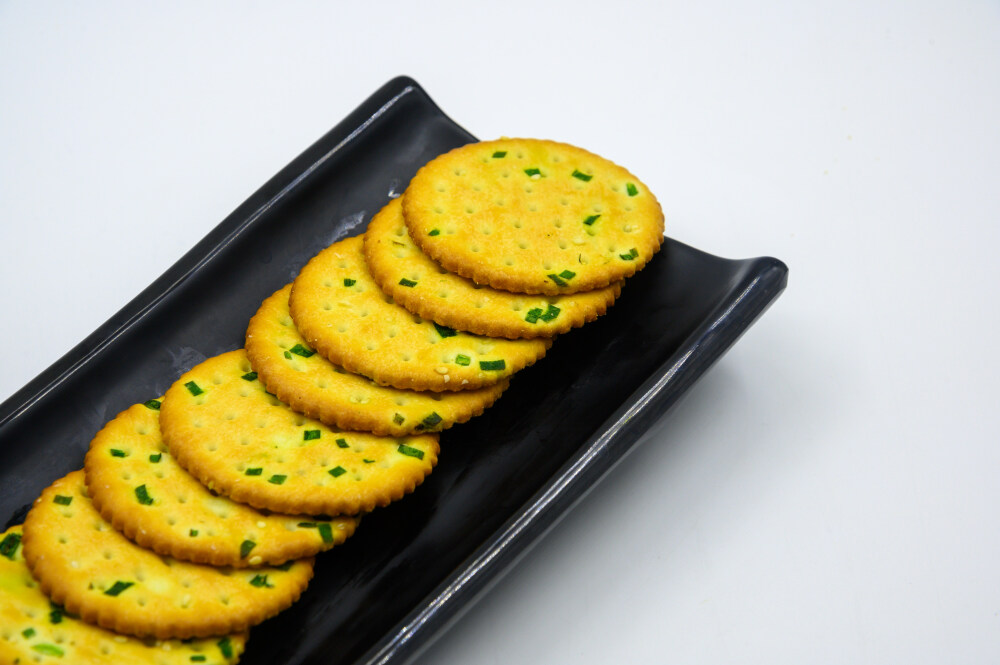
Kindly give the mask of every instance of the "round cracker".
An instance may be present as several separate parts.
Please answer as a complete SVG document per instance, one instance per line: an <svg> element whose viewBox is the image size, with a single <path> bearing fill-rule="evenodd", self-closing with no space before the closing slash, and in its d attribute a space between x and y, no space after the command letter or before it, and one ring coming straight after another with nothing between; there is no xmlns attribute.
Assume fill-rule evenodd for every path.
<svg viewBox="0 0 1000 665"><path fill-rule="evenodd" d="M425 253L448 270L485 285L512 292L557 295L602 288L635 274L658 250L663 240L664 218L657 199L633 174L612 162L580 148L561 143L531 139L502 139L494 141L469 144L435 158L419 170L403 195L404 216L412 239Z"/></svg>
<svg viewBox="0 0 1000 665"><path fill-rule="evenodd" d="M294 282L290 302L290 311L295 324L308 343L335 364L372 379L377 383L403 389L443 391L474 389L496 384L543 357L551 343L549 339L513 340L477 336L443 327L422 319L396 304L381 291L369 273L364 259L362 237L352 237L332 245L315 256L302 270Z"/></svg>
<svg viewBox="0 0 1000 665"><path fill-rule="evenodd" d="M92 441L85 463L88 492L94 505L104 518L133 541L160 554L198 563L238 567L281 564L288 560L309 557L340 544L354 532L359 519L351 517L339 517L328 521L278 514L267 514L213 493L187 472L173 459L162 440L159 425L159 400L151 400L125 410L103 428ZM241 547L247 540L257 543L248 556L242 556Z"/></svg>
<svg viewBox="0 0 1000 665"><path fill-rule="evenodd" d="M206 360L182 376L165 394L159 415L164 443L180 465L210 488L241 503L285 514L355 514L383 506L413 490L434 468L439 450L437 435L429 434L397 438L382 437L367 433L342 431L293 411L265 389L257 377L250 378L251 368L243 348Z"/></svg>
<svg viewBox="0 0 1000 665"><path fill-rule="evenodd" d="M338 367L310 348L293 323L288 306L291 284L265 300L249 325L246 338L246 349L251 365L268 390L297 411L339 428L366 431L380 435L403 436L417 432L440 431L480 414L497 399L509 384L509 380L476 390L437 393L402 390L378 385L371 380Z"/></svg>
<svg viewBox="0 0 1000 665"><path fill-rule="evenodd" d="M194 640L162 640L147 641L123 636L81 621L76 616L55 605L42 593L24 561L20 546L21 528L18 524L0 535L0 652L0 663L64 662L79 665L108 665L124 663L155 663L159 665L190 665L195 662L211 665L232 665L238 661L246 642L245 634Z"/></svg>
<svg viewBox="0 0 1000 665"><path fill-rule="evenodd" d="M83 470L72 472L44 490L27 515L23 528L24 559L42 589L52 600L89 623L125 634L163 639L201 637L244 631L290 606L305 589L313 573L313 559L291 562L287 569L274 567L247 569L219 568L164 558L131 542L102 518L88 497Z"/></svg>
<svg viewBox="0 0 1000 665"><path fill-rule="evenodd" d="M401 200L395 198L373 217L364 235L365 258L371 275L382 290L410 312L448 327L493 337L518 338L552 337L589 322L604 314L621 292L622 281L606 287L573 295L539 296L512 293L478 285L473 281L444 270L417 247L409 236L403 217ZM399 284L405 277L417 283L409 288Z"/></svg>

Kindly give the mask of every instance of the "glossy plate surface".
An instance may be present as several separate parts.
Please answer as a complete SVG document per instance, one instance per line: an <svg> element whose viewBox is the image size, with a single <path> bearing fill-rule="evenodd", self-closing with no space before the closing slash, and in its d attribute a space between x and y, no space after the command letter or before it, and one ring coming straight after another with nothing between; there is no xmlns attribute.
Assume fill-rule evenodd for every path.
<svg viewBox="0 0 1000 665"><path fill-rule="evenodd" d="M629 451L636 441L754 321L786 286L787 268L777 259L724 260L669 239L647 268L628 282L619 302L601 320L560 337L546 358L516 376L506 394L482 416L443 433L439 467L414 494L365 518L356 535L345 545L319 558L315 580L296 606L252 631L243 663L402 663L413 656ZM292 279L311 256L337 239L361 233L371 215L404 188L418 168L433 156L476 139L444 115L412 79L395 78L260 189L169 270L103 326L0 406L0 516L8 525L21 522L28 506L50 482L81 466L89 441L105 422L130 405L160 395L185 370L205 358L241 346L247 323L263 299Z"/></svg>

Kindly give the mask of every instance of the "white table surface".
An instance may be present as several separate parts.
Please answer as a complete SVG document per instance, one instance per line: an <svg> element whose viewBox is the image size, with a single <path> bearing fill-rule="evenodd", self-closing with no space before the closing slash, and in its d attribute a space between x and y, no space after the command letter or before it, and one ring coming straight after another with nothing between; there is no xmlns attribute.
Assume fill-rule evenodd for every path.
<svg viewBox="0 0 1000 665"><path fill-rule="evenodd" d="M995 2L666 3L533 1L482 8L471 2L347 3L2 3L0 11L0 400L6 398L87 335L166 269L268 178L392 76L405 73L417 79L446 112L477 136L528 135L574 142L629 166L659 195L671 237L724 257L777 256L791 267L787 292L630 456L417 662L422 664L565 663L996 663L1000 658L1000 365L997 358L1000 196L1000 6Z"/></svg>

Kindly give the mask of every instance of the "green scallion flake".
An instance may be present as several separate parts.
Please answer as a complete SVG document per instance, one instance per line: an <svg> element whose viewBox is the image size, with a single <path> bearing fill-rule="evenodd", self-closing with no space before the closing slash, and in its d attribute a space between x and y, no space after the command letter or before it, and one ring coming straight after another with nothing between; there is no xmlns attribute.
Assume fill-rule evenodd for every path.
<svg viewBox="0 0 1000 665"><path fill-rule="evenodd" d="M402 423L405 422L405 417L398 413L395 413L393 417L393 422L398 425L404 424Z"/></svg>
<svg viewBox="0 0 1000 665"><path fill-rule="evenodd" d="M504 151L497 151L493 153L492 157L495 158L504 158L508 152Z"/></svg>
<svg viewBox="0 0 1000 665"><path fill-rule="evenodd" d="M469 356L462 354L457 354L455 360L455 364L462 366L466 366L470 365L471 359Z"/></svg>
<svg viewBox="0 0 1000 665"><path fill-rule="evenodd" d="M631 248L627 254L620 254L620 259L629 261L633 260L639 256L638 252L636 248Z"/></svg>
<svg viewBox="0 0 1000 665"><path fill-rule="evenodd" d="M0 554L13 561L14 560L14 556L21 542L21 534L17 533L9 533L0 543Z"/></svg>
<svg viewBox="0 0 1000 665"><path fill-rule="evenodd" d="M49 612L49 620L51 624L58 624L62 622L63 616L63 609L57 606Z"/></svg>
<svg viewBox="0 0 1000 665"><path fill-rule="evenodd" d="M189 532L189 537L197 537L199 533L199 530L195 529L190 529Z"/></svg>
<svg viewBox="0 0 1000 665"><path fill-rule="evenodd" d="M317 524L314 522L301 522L296 525L301 528L316 528Z"/></svg>
<svg viewBox="0 0 1000 665"><path fill-rule="evenodd" d="M240 558L246 558L256 545L255 541L249 540L244 540L240 546Z"/></svg>
<svg viewBox="0 0 1000 665"><path fill-rule="evenodd" d="M287 359L291 359L291 357L292 357L290 352L286 350L285 352L284 350L283 356Z"/></svg>
<svg viewBox="0 0 1000 665"><path fill-rule="evenodd" d="M524 169L524 173L530 177L537 175L541 176L541 173L539 169L535 167Z"/></svg>
<svg viewBox="0 0 1000 665"><path fill-rule="evenodd" d="M130 587L135 584L132 582L124 582L119 580L114 583L111 587L104 591L104 595L113 596L117 596Z"/></svg>
<svg viewBox="0 0 1000 665"><path fill-rule="evenodd" d="M346 473L346 470L341 466L337 466L330 470L329 474L336 478Z"/></svg>
<svg viewBox="0 0 1000 665"><path fill-rule="evenodd" d="M137 499L140 504L145 505L150 505L155 501L149 495L145 484L137 486L134 491Z"/></svg>
<svg viewBox="0 0 1000 665"><path fill-rule="evenodd" d="M457 333L454 329L434 323L433 325L441 337L444 338L452 337L457 335Z"/></svg>
<svg viewBox="0 0 1000 665"><path fill-rule="evenodd" d="M541 308L531 308L527 313L525 319L526 322L534 324L540 319L544 312Z"/></svg>
<svg viewBox="0 0 1000 665"><path fill-rule="evenodd" d="M426 428L431 428L437 425L442 422L443 418L438 414L436 412L432 412L422 420L422 425Z"/></svg>
<svg viewBox="0 0 1000 665"><path fill-rule="evenodd" d="M282 474L276 474L271 476L268 480L269 483L279 485L283 484L287 478L287 476Z"/></svg>
<svg viewBox="0 0 1000 665"><path fill-rule="evenodd" d="M157 453L153 454L150 454L148 458L151 463L158 463L161 461L162 457L162 453Z"/></svg>
<svg viewBox="0 0 1000 665"><path fill-rule="evenodd" d="M550 303L547 309L539 318L545 322L549 322L555 319L559 314L561 309Z"/></svg>
<svg viewBox="0 0 1000 665"><path fill-rule="evenodd" d="M558 274L562 279L569 280L575 277L576 273L568 270L565 270Z"/></svg>
<svg viewBox="0 0 1000 665"><path fill-rule="evenodd" d="M335 442L339 448L348 448L349 444L347 443L346 439L342 438L338 438Z"/></svg>
<svg viewBox="0 0 1000 665"><path fill-rule="evenodd" d="M231 659L234 654L231 642L229 637L224 637L216 643L219 648L224 658Z"/></svg>
<svg viewBox="0 0 1000 665"><path fill-rule="evenodd" d="M241 376L242 379L248 381L253 381L257 379L258 375L256 372L249 372Z"/></svg>
<svg viewBox="0 0 1000 665"><path fill-rule="evenodd" d="M261 588L264 587L269 588L273 588L273 585L268 582L267 575L256 574L255 577L250 580L250 584L255 587Z"/></svg>
<svg viewBox="0 0 1000 665"><path fill-rule="evenodd" d="M204 654L198 654L190 656L190 660L192 662L206 662L207 658Z"/></svg>
<svg viewBox="0 0 1000 665"><path fill-rule="evenodd" d="M356 284L356 280L351 278L344 278L343 283L344 286L347 287L354 286L352 285Z"/></svg>
<svg viewBox="0 0 1000 665"><path fill-rule="evenodd" d="M45 655L59 657L64 656L64 651L60 648L54 645L46 643L32 645L31 649L39 653Z"/></svg>
<svg viewBox="0 0 1000 665"><path fill-rule="evenodd" d="M255 467L253 468L247 468L244 472L246 476L260 476L262 473L262 467Z"/></svg>
<svg viewBox="0 0 1000 665"><path fill-rule="evenodd" d="M397 449L398 452L404 455L412 457L419 459L423 459L424 455L424 452L416 448L408 446L404 444L400 444Z"/></svg>
<svg viewBox="0 0 1000 665"><path fill-rule="evenodd" d="M30 627L22 631L22 635L25 639L29 639L35 635L36 633L35 629Z"/></svg>
<svg viewBox="0 0 1000 665"><path fill-rule="evenodd" d="M290 569L294 564L296 560L290 560L282 564L277 566L273 566L273 567L286 572L290 570Z"/></svg>
<svg viewBox="0 0 1000 665"><path fill-rule="evenodd" d="M329 544L334 542L331 525L327 523L323 523L318 525L318 530L323 542Z"/></svg>
<svg viewBox="0 0 1000 665"><path fill-rule="evenodd" d="M587 182L591 180L593 176L588 174L583 173L575 169L572 174L573 177L585 182Z"/></svg>
<svg viewBox="0 0 1000 665"><path fill-rule="evenodd" d="M636 186L632 183L627 183L626 187L628 196L632 197L638 195L638 190Z"/></svg>
<svg viewBox="0 0 1000 665"><path fill-rule="evenodd" d="M597 215L592 215L587 217L583 222L584 224L589 226L594 224L601 216L600 214L595 214Z"/></svg>
<svg viewBox="0 0 1000 665"><path fill-rule="evenodd" d="M127 456L127 454L125 451L118 449L110 449L110 454L114 457L123 458Z"/></svg>
<svg viewBox="0 0 1000 665"><path fill-rule="evenodd" d="M371 459L363 458L363 462L367 464L370 464L375 462L375 460Z"/></svg>
<svg viewBox="0 0 1000 665"><path fill-rule="evenodd" d="M440 234L440 230L438 229L433 229L427 234L430 236L436 236Z"/></svg>
<svg viewBox="0 0 1000 665"><path fill-rule="evenodd" d="M300 356L306 358L308 358L315 354L315 351L310 349L298 343L288 350L292 353Z"/></svg>
<svg viewBox="0 0 1000 665"><path fill-rule="evenodd" d="M185 386L193 396L197 396L203 394L204 392L198 385L195 381L190 381L185 384Z"/></svg>
<svg viewBox="0 0 1000 665"><path fill-rule="evenodd" d="M486 371L497 371L504 370L506 366L504 358L499 360L483 361L479 362L480 369Z"/></svg>
<svg viewBox="0 0 1000 665"><path fill-rule="evenodd" d="M321 435L320 430L307 430L303 432L303 440L312 440L319 439Z"/></svg>
<svg viewBox="0 0 1000 665"><path fill-rule="evenodd" d="M562 278L558 275L553 273L554 274L548 274L547 277L554 281L557 285L562 287L567 286L567 282Z"/></svg>
<svg viewBox="0 0 1000 665"><path fill-rule="evenodd" d="M406 278L402 278L399 282L400 285L407 287L413 287L417 285L417 282L410 280Z"/></svg>
<svg viewBox="0 0 1000 665"><path fill-rule="evenodd" d="M71 504L73 498L72 496L56 495L53 500L56 504L67 506Z"/></svg>
<svg viewBox="0 0 1000 665"><path fill-rule="evenodd" d="M152 399L143 403L144 406L152 410L160 410L161 404L159 400Z"/></svg>

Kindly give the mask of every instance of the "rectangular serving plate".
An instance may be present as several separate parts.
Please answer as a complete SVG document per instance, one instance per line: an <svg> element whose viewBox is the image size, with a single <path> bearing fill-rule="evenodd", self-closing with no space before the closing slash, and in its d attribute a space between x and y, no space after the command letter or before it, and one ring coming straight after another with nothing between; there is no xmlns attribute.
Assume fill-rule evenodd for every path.
<svg viewBox="0 0 1000 665"><path fill-rule="evenodd" d="M298 604L253 630L243 663L399 664L409 660L493 582L631 449L638 438L722 355L785 288L788 269L777 259L722 260L667 238L661 252L626 286L618 303L600 320L560 337L544 360L518 374L503 397L481 417L442 433L440 465L415 493L366 517L357 534L344 545L318 558L316 576ZM404 188L419 167L438 154L476 139L447 117L414 80L402 76L387 83L349 116L271 179L156 281L81 343L0 406L0 514L9 526L21 522L31 502L54 480L81 466L91 438L107 420L134 403L158 396L185 370L205 358L242 346L245 327L263 299L291 280L310 257L336 240L361 233L372 214Z"/></svg>

